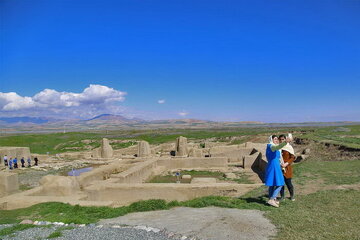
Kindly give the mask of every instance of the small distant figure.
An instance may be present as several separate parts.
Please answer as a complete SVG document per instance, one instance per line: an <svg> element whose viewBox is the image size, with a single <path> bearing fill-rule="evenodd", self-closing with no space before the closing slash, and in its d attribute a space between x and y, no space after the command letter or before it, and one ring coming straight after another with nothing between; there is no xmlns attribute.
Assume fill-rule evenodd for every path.
<svg viewBox="0 0 360 240"><path fill-rule="evenodd" d="M15 157L13 160L14 169L18 168L17 158Z"/></svg>
<svg viewBox="0 0 360 240"><path fill-rule="evenodd" d="M24 168L25 166L25 161L23 156L21 159L21 167Z"/></svg>
<svg viewBox="0 0 360 240"><path fill-rule="evenodd" d="M31 167L31 158L29 156L27 159L28 167Z"/></svg>
<svg viewBox="0 0 360 240"><path fill-rule="evenodd" d="M4 157L4 162L6 168L8 165L8 158L6 154Z"/></svg>
<svg viewBox="0 0 360 240"><path fill-rule="evenodd" d="M38 158L36 156L34 159L35 164L34 162L34 166L38 166Z"/></svg>
<svg viewBox="0 0 360 240"><path fill-rule="evenodd" d="M10 156L9 164L8 162L9 168L11 171L13 168L13 160Z"/></svg>

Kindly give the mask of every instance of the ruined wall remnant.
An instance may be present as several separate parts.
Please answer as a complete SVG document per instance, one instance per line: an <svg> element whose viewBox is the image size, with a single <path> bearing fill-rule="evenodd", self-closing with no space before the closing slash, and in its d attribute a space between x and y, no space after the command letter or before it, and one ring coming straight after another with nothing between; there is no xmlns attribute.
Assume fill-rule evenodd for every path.
<svg viewBox="0 0 360 240"><path fill-rule="evenodd" d="M188 156L187 139L187 138L181 136L176 139L176 154L174 155L182 157L186 157Z"/></svg>
<svg viewBox="0 0 360 240"><path fill-rule="evenodd" d="M196 148L191 148L189 151L189 157L202 157L203 155L202 149Z"/></svg>
<svg viewBox="0 0 360 240"><path fill-rule="evenodd" d="M22 158L23 157L26 159L31 156L30 150L29 147L0 147L0 163L2 163L4 157L6 154L9 160L11 156L13 158L17 157L18 160Z"/></svg>
<svg viewBox="0 0 360 240"><path fill-rule="evenodd" d="M4 172L0 172L0 197L6 196L11 194L14 193L19 190L18 175L15 173Z"/></svg>
<svg viewBox="0 0 360 240"><path fill-rule="evenodd" d="M112 158L114 154L114 152L110 144L109 145L109 140L105 138L103 138L101 142L101 144L100 148L94 149L92 152L92 157L97 158Z"/></svg>
<svg viewBox="0 0 360 240"><path fill-rule="evenodd" d="M112 158L113 156L113 150L109 143L109 140L105 138L103 138L101 144L100 150L101 158Z"/></svg>
<svg viewBox="0 0 360 240"><path fill-rule="evenodd" d="M146 157L151 155L151 151L149 143L146 141L140 141L138 144L138 152L137 156L140 157Z"/></svg>
<svg viewBox="0 0 360 240"><path fill-rule="evenodd" d="M42 192L43 195L65 196L67 196L75 194L79 191L80 191L80 187L75 177L58 176L48 175L43 177L40 181L40 183L43 189Z"/></svg>

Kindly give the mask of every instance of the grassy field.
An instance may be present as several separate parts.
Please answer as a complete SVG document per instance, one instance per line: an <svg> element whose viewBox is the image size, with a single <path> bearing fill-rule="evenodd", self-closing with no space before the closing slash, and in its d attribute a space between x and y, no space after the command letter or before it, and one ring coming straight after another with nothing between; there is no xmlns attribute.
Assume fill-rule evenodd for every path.
<svg viewBox="0 0 360 240"><path fill-rule="evenodd" d="M360 125L350 125L352 126L336 127L330 127L314 128L313 131L309 131L301 136L305 138L322 142L337 144L349 147L354 148L360 149Z"/></svg>
<svg viewBox="0 0 360 240"><path fill-rule="evenodd" d="M10 136L0 136L0 146L12 146L29 147L32 153L44 154L48 152L52 154L60 153L70 151L83 151L99 147L101 139L105 137L111 140L124 140L124 143L113 143L112 145L114 149L124 148L133 145L136 141L141 140L147 141L151 144L159 144L169 142L174 142L177 137L182 136L186 137L192 140L203 140L212 138L216 141L228 142L234 144L239 144L251 140L251 137L261 134L277 134L292 131L301 131L304 129L292 128L294 129L260 128L243 128L239 129L218 129L196 130L185 129L181 130L162 129L158 130L107 131L106 133L78 132L59 133L41 134L25 134ZM233 141L229 139L231 137L241 137Z"/></svg>

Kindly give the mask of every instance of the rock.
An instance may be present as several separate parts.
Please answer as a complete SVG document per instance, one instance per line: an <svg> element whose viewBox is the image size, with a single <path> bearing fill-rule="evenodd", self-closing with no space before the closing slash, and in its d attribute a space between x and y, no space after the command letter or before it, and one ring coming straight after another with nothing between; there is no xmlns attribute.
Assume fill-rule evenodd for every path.
<svg viewBox="0 0 360 240"><path fill-rule="evenodd" d="M191 179L192 178L191 175L182 175L182 179Z"/></svg>
<svg viewBox="0 0 360 240"><path fill-rule="evenodd" d="M35 223L31 220L28 219L21 221L20 224L33 224Z"/></svg>
<svg viewBox="0 0 360 240"><path fill-rule="evenodd" d="M225 173L225 177L229 179L233 179L237 178L236 174L232 173Z"/></svg>
<svg viewBox="0 0 360 240"><path fill-rule="evenodd" d="M309 156L304 154L303 154L301 155L296 157L295 162L294 160L295 163L300 162L304 160Z"/></svg>
<svg viewBox="0 0 360 240"><path fill-rule="evenodd" d="M187 157L188 155L187 142L187 138L181 136L176 139L176 144L175 149L176 147L176 154L174 155L182 157Z"/></svg>
<svg viewBox="0 0 360 240"><path fill-rule="evenodd" d="M151 152L149 143L146 141L140 141L138 144L138 152L137 156L140 157L146 157L151 155Z"/></svg>
<svg viewBox="0 0 360 240"><path fill-rule="evenodd" d="M310 153L310 149L309 148L305 148L307 149L304 149L302 153L305 154L309 154Z"/></svg>

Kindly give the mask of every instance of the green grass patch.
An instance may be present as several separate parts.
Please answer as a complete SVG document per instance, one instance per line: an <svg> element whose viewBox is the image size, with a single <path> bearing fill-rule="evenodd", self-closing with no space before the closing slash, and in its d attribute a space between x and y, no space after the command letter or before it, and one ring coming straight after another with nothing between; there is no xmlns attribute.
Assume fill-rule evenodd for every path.
<svg viewBox="0 0 360 240"><path fill-rule="evenodd" d="M310 181L317 180L323 180L324 184L333 184L337 185L348 184L353 184L360 183L360 160L338 161L315 161L311 158L306 161L295 165L294 170L295 177L294 179L295 183L303 185Z"/></svg>
<svg viewBox="0 0 360 240"><path fill-rule="evenodd" d="M333 190L329 191L323 191L303 196L298 196L296 202L286 201L281 204L280 208L269 211L265 215L280 229L276 239L280 240L295 239L293 240L312 239L316 240L323 239L330 239L334 240L347 239L359 239L360 233L360 229L358 226L360 203L358 200L360 197L360 191L350 190Z"/></svg>
<svg viewBox="0 0 360 240"><path fill-rule="evenodd" d="M304 133L301 137L317 141L331 143L346 146L348 147L360 149L360 125L350 125L352 126L348 126L338 127L340 126L332 127L322 127L314 128L313 131ZM340 128L348 129L348 131L338 131L338 129L342 129Z"/></svg>
<svg viewBox="0 0 360 240"><path fill-rule="evenodd" d="M48 239L61 237L62 236L62 232L60 231L56 231L52 233L46 238Z"/></svg>
<svg viewBox="0 0 360 240"><path fill-rule="evenodd" d="M0 230L0 236L3 236L15 233L15 232L25 230L30 228L37 227L36 225L28 224L17 224L15 225L10 227L4 228Z"/></svg>
<svg viewBox="0 0 360 240"><path fill-rule="evenodd" d="M254 181L250 179L250 175L245 174L241 174L241 175L234 179L224 179L227 180L236 182L240 184L253 184L254 182Z"/></svg>

